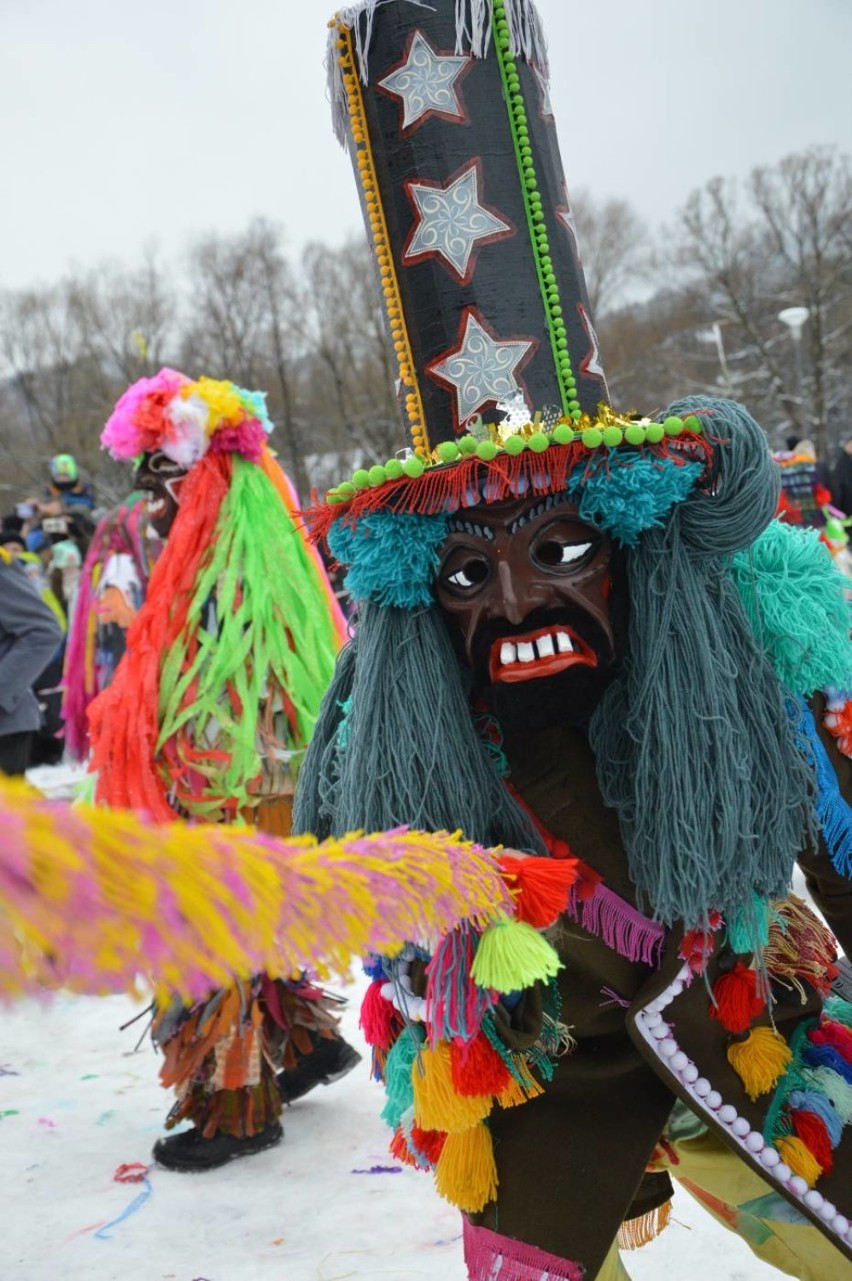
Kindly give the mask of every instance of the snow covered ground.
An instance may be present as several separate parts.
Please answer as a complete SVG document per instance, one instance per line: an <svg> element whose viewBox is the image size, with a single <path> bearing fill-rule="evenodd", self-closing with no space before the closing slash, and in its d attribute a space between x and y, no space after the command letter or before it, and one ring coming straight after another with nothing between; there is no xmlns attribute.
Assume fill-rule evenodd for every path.
<svg viewBox="0 0 852 1281"><path fill-rule="evenodd" d="M318 1089L286 1111L284 1145L204 1175L177 1175L150 1165L150 1148L160 1132L168 1101L157 1080L158 1061L147 1039L135 1050L144 1020L123 1032L118 1028L142 1008L124 997L76 998L60 995L48 1003L25 1002L3 1013L0 1029L0 1281L437 1281L464 1281L458 1214L435 1195L429 1177L401 1167L387 1152L388 1131L378 1117L383 1095L363 1067L332 1087ZM780 1275L754 1259L744 1245L715 1224L686 1195L677 1194L673 1223L657 1242L625 1258L633 1281L757 1281ZM356 1023L361 980L354 980L343 1022L346 1038L365 1050ZM61 769L33 780L54 794L66 791L70 778ZM116 1182L118 1168L136 1163L150 1167L142 1183Z"/></svg>

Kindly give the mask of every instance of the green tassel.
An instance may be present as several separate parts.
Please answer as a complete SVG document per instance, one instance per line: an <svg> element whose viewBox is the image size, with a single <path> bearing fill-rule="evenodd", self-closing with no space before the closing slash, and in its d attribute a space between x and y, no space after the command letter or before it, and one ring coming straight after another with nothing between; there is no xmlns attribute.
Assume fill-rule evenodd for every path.
<svg viewBox="0 0 852 1281"><path fill-rule="evenodd" d="M852 1029L852 1004L841 997L833 994L824 1003L824 1012L828 1017Z"/></svg>
<svg viewBox="0 0 852 1281"><path fill-rule="evenodd" d="M401 1033L389 1053L385 1067L386 1102L381 1114L382 1119L394 1130L399 1126L403 1114L413 1106L412 1067L416 1060L425 1036L419 1025L408 1025Z"/></svg>
<svg viewBox="0 0 852 1281"><path fill-rule="evenodd" d="M535 928L524 922L513 921L506 917L489 927L481 936L471 971L472 978L478 986L504 993L514 992L551 978L563 967L555 950Z"/></svg>

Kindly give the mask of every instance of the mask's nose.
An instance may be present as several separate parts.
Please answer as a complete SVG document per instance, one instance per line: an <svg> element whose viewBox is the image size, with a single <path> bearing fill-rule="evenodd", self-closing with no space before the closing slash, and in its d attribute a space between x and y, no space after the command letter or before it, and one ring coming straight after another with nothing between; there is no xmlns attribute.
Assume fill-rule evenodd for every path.
<svg viewBox="0 0 852 1281"><path fill-rule="evenodd" d="M500 595L500 601L495 603L494 613L501 614L513 625L520 625L529 612L529 606L524 592L508 561L502 559L498 562L497 571L497 579Z"/></svg>

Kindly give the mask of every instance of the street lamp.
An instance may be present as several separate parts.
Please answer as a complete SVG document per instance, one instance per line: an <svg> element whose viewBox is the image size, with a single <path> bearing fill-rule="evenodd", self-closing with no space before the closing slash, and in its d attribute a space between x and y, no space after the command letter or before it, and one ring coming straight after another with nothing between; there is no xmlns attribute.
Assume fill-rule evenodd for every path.
<svg viewBox="0 0 852 1281"><path fill-rule="evenodd" d="M779 311L777 319L790 329L794 347L797 394L800 415L803 410L803 376L801 342L803 327L809 317L809 309L804 306L793 306Z"/></svg>

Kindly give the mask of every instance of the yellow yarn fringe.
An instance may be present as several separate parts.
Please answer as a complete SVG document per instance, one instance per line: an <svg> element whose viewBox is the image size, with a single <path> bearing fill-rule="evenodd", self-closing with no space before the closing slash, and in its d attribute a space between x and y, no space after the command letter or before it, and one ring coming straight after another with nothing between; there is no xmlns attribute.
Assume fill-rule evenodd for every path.
<svg viewBox="0 0 852 1281"><path fill-rule="evenodd" d="M798 1136L785 1136L777 1140L775 1145L782 1159L788 1166L794 1175L800 1175L811 1188L824 1170L807 1147Z"/></svg>
<svg viewBox="0 0 852 1281"><path fill-rule="evenodd" d="M455 1092L452 1079L450 1047L446 1042L438 1041L432 1049L422 1048L419 1057L412 1065L412 1078L415 1122L423 1130L441 1130L451 1133L461 1132L477 1125L489 1114L492 1106L492 1096L464 1096Z"/></svg>
<svg viewBox="0 0 852 1281"><path fill-rule="evenodd" d="M320 843L309 837L276 840L249 827L177 823L156 826L126 812L50 803L21 782L0 782L0 998L22 996L41 988L69 987L91 994L136 990L135 977L141 974L162 1001L174 993L187 1000L260 972L285 978L309 965L321 978L348 972L352 956L371 951L394 955L408 939L434 936L467 919L482 929L511 907L511 897L490 854L456 836L399 831L368 836L354 834Z"/></svg>
<svg viewBox="0 0 852 1281"><path fill-rule="evenodd" d="M747 1094L752 1101L773 1089L790 1064L792 1057L790 1049L783 1037L774 1028L761 1026L752 1029L744 1041L732 1041L727 1050L728 1060L743 1082Z"/></svg>
<svg viewBox="0 0 852 1281"><path fill-rule="evenodd" d="M658 1237L668 1225L671 1217L672 1203L671 1199L660 1206L638 1217L622 1222L617 1235L618 1249L633 1250L643 1247Z"/></svg>
<svg viewBox="0 0 852 1281"><path fill-rule="evenodd" d="M486 1124L479 1124L461 1133L452 1133L448 1135L434 1172L435 1184L438 1193L465 1213L477 1213L496 1197L498 1181L491 1136Z"/></svg>

